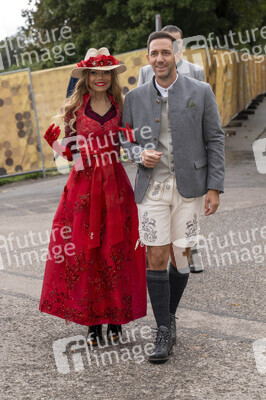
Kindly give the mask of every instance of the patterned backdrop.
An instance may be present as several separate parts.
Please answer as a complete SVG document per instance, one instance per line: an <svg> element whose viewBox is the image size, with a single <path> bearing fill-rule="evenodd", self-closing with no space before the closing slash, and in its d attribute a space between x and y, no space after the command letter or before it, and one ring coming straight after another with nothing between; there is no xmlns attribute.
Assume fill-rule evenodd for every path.
<svg viewBox="0 0 266 400"><path fill-rule="evenodd" d="M26 70L19 72L0 75L0 117L1 121L0 140L0 175L16 173L24 171L28 171L41 168L40 155L38 143L36 127L30 87L29 72Z"/></svg>
<svg viewBox="0 0 266 400"><path fill-rule="evenodd" d="M0 141L0 176L37 170L42 168L41 156L32 101L32 95L30 87L30 79L28 69L16 72L0 74L0 116L1 120ZM185 50L183 58L203 66L205 73L206 81L210 83L216 95L223 126L227 124L234 115L241 111L258 95L266 92L266 81L265 77L266 65L266 56L264 62L256 63L254 57L248 62L237 62L236 57L225 57L223 50L215 50L209 52L211 64L207 63L207 52L203 49L198 50ZM71 71L75 64L67 66L33 72L31 74L40 135L45 168L55 167L53 160L53 152L43 138L44 133L52 121L52 117L57 114L64 101ZM146 55L146 49L116 55L119 60L127 65L127 71L120 75L120 81L123 87L123 93L125 94L137 85L138 74L140 67L147 64ZM65 136L63 131L60 137Z"/></svg>

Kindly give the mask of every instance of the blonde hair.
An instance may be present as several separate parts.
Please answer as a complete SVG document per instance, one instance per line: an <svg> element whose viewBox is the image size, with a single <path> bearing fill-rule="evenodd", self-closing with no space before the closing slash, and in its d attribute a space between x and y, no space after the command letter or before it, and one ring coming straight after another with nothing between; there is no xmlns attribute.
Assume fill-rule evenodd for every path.
<svg viewBox="0 0 266 400"><path fill-rule="evenodd" d="M57 124L61 124L59 123L63 121L66 128L66 124L70 129L70 135L73 136L76 134L75 126L76 118L77 118L76 114L78 110L82 107L83 103L83 97L86 93L90 92L92 98L96 94L89 86L89 78L90 70L84 70L81 77L76 84L74 91L71 96L67 99L57 115L52 118L57 121ZM114 70L111 70L111 85L107 91L107 92L113 96L114 101L118 106L122 114L123 103L122 90L117 74Z"/></svg>

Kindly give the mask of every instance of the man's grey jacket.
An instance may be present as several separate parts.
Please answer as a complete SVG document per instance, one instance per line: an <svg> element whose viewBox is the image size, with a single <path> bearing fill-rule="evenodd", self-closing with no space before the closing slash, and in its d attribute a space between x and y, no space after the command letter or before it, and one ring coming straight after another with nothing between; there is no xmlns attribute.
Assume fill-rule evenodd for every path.
<svg viewBox="0 0 266 400"><path fill-rule="evenodd" d="M208 189L214 189L223 192L224 188L224 133L222 129L216 99L209 84L178 74L178 79L168 91L169 118L171 130L176 181L179 193L186 198L200 197L206 193ZM126 95L123 112L123 124L125 128L127 123L134 129L136 142L132 143L127 141L124 134L121 134L121 143L125 152L132 161L138 164L138 168L135 183L135 197L136 203L140 203L145 195L152 173L153 168L147 168L141 164L140 153L146 149L157 148L160 129L161 103L161 97L155 86L155 77L151 81L132 90Z"/></svg>
<svg viewBox="0 0 266 400"><path fill-rule="evenodd" d="M180 59L178 63L177 64L177 71L183 75L189 76L198 80L203 81L204 81L204 70L202 67L184 60ZM145 65L145 66L141 68L139 72L138 85L139 86L151 80L154 75L154 72L151 66L152 65Z"/></svg>

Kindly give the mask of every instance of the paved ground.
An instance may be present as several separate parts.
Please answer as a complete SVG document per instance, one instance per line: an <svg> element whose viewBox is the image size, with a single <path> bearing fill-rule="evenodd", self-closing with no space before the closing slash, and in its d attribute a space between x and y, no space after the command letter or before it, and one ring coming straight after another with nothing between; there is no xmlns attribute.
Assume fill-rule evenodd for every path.
<svg viewBox="0 0 266 400"><path fill-rule="evenodd" d="M205 266L205 272L191 276L178 313L178 342L168 363L160 366L148 364L145 353L153 339L147 330L154 325L150 304L147 317L123 327L125 344L89 352L84 343L87 328L75 324L65 325L64 321L38 312L38 304L51 223L67 176L62 176L41 180L3 186L0 191L1 226L0 230L1 322L1 399L40 400L88 400L178 400L261 400L265 398L266 352L265 342L254 342L266 337L265 296L266 218L266 176L257 172L251 146L255 139L265 137L266 119L266 98L253 115L238 128L235 136L226 137L226 157L227 161L226 190L222 196L219 211L214 216L201 218L202 232L205 238L200 252ZM127 165L126 168L132 180L135 172L133 165ZM256 367L253 348L260 356Z"/></svg>

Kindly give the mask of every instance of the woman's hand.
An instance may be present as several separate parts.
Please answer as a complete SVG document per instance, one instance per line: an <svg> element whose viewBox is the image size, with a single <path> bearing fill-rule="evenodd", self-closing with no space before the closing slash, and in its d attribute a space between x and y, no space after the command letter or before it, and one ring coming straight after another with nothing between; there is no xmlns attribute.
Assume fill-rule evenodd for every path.
<svg viewBox="0 0 266 400"><path fill-rule="evenodd" d="M58 154L69 161L72 161L72 153L70 149L66 146L60 144L57 140L61 132L60 128L58 126L54 126L54 124L51 124L45 133L44 138L57 154Z"/></svg>
<svg viewBox="0 0 266 400"><path fill-rule="evenodd" d="M53 143L57 140L61 132L59 126L53 126L55 125L53 122L52 126L51 124L45 133L44 136L45 139L51 147L53 147Z"/></svg>

